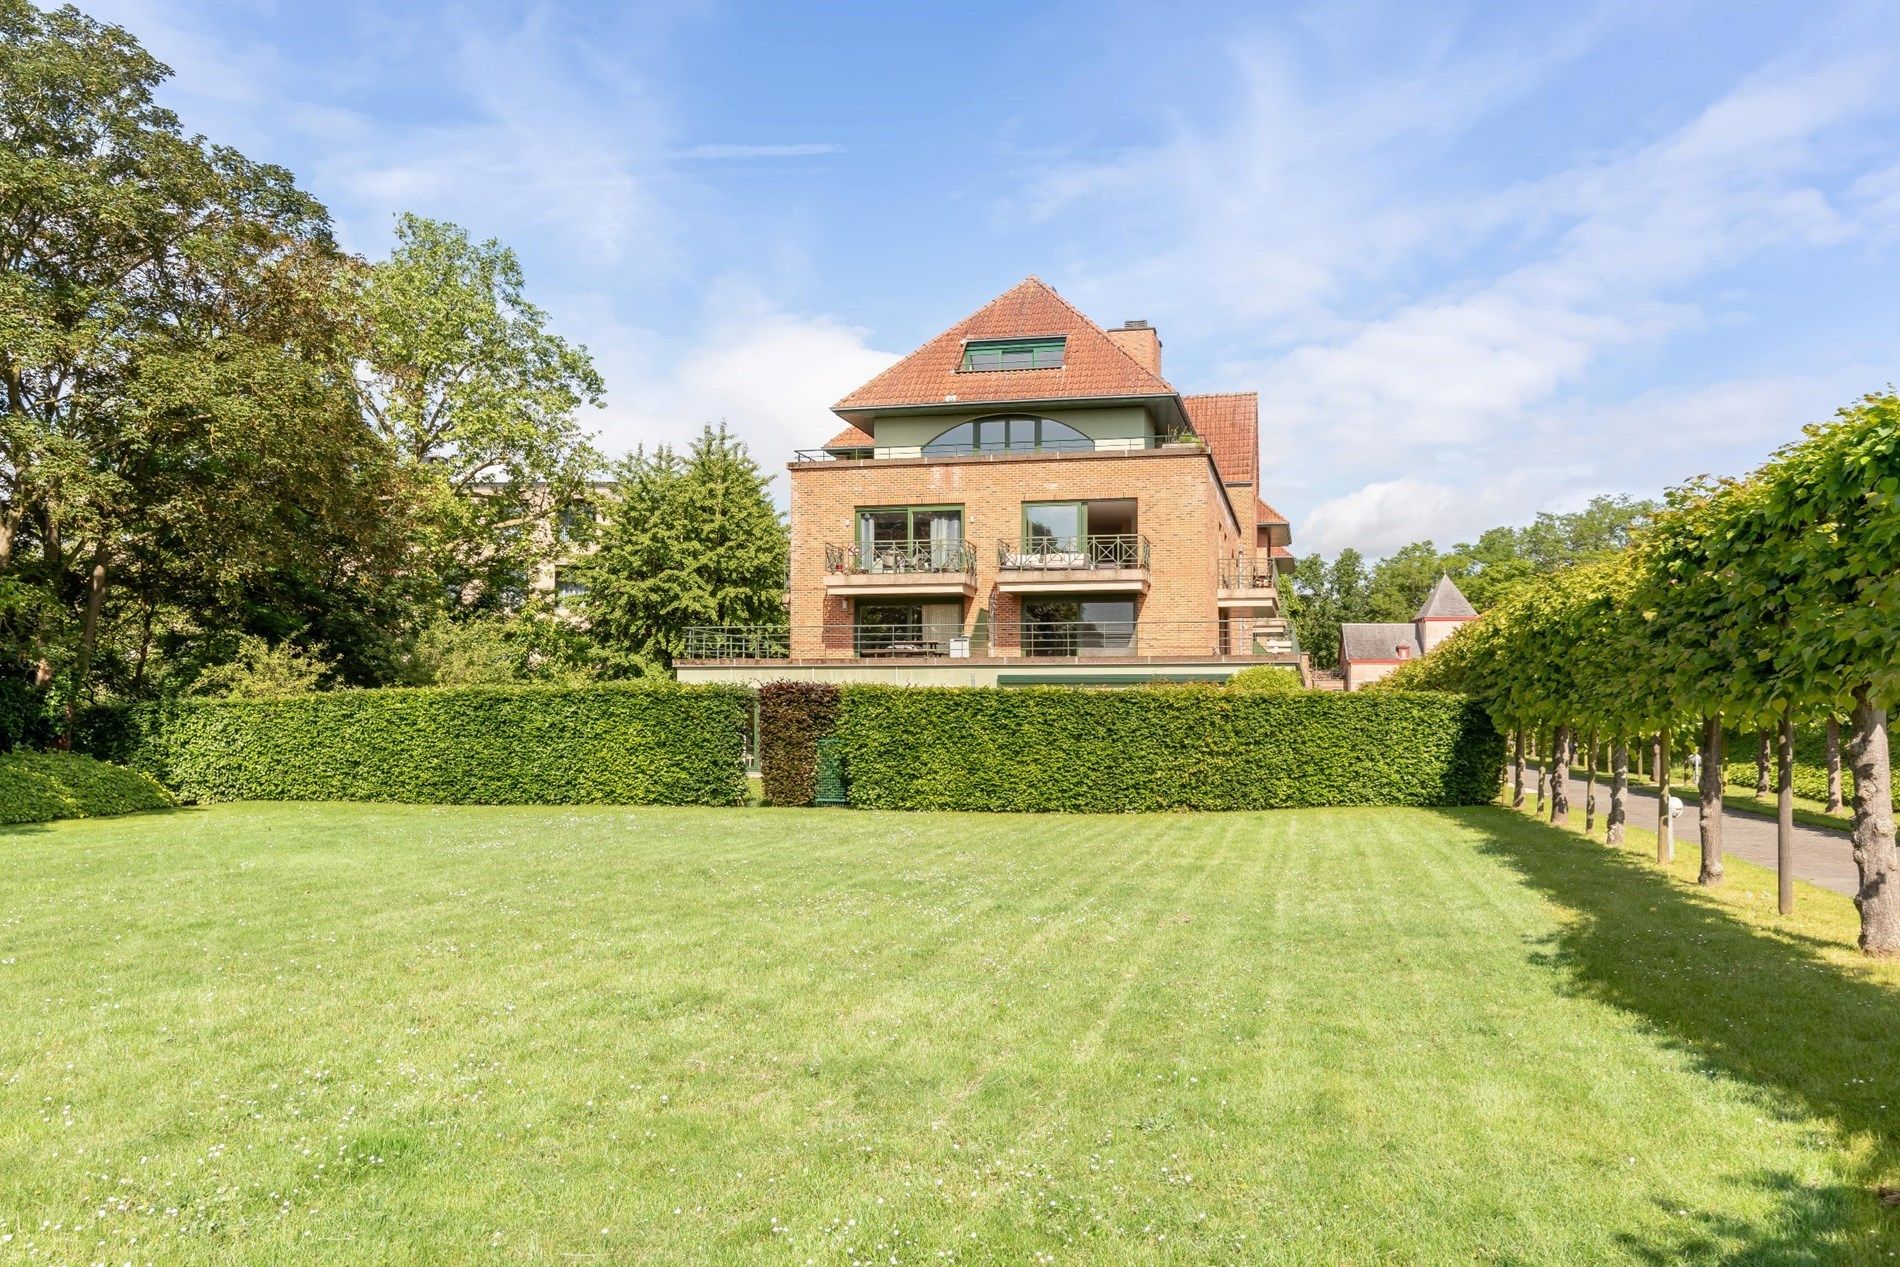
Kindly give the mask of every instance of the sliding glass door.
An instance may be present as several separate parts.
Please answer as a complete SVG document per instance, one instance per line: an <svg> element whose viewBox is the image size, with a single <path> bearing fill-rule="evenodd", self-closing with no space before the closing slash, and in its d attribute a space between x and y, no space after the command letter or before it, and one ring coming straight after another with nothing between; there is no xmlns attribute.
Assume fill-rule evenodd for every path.
<svg viewBox="0 0 1900 1267"><path fill-rule="evenodd" d="M1022 642L1024 654L1033 656L1132 655L1136 649L1135 600L1120 598L1088 598L1062 599L1044 598L1024 601Z"/></svg>
<svg viewBox="0 0 1900 1267"><path fill-rule="evenodd" d="M858 565L868 571L957 571L963 563L962 507L937 506L863 509L858 512Z"/></svg>
<svg viewBox="0 0 1900 1267"><path fill-rule="evenodd" d="M860 601L856 607L854 638L856 653L861 656L943 656L949 653L951 640L962 633L964 611L960 602L882 602Z"/></svg>

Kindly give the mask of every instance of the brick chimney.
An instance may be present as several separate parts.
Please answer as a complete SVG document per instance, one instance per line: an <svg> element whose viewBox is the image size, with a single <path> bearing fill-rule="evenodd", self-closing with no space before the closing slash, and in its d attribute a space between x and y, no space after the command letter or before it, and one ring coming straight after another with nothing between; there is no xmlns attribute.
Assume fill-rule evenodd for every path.
<svg viewBox="0 0 1900 1267"><path fill-rule="evenodd" d="M1119 327L1105 331L1111 340L1150 372L1159 377L1161 373L1161 359L1162 345L1157 332L1144 320L1129 320Z"/></svg>

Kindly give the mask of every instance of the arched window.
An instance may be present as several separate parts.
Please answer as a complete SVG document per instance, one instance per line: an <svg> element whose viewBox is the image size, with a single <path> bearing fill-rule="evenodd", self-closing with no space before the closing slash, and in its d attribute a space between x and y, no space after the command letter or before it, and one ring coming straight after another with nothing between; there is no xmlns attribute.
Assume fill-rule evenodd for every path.
<svg viewBox="0 0 1900 1267"><path fill-rule="evenodd" d="M1025 415L995 415L952 426L925 445L922 451L927 455L945 455L1015 451L1092 451L1096 445L1092 439L1073 427L1056 420Z"/></svg>

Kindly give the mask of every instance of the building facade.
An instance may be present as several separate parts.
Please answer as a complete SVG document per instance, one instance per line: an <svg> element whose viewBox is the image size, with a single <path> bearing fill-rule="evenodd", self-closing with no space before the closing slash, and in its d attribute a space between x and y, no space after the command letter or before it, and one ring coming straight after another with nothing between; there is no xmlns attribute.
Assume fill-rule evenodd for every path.
<svg viewBox="0 0 1900 1267"><path fill-rule="evenodd" d="M1303 663L1280 605L1279 577L1291 564L1289 525L1262 500L1257 401L1253 394L1183 395L1163 377L1161 338L1145 321L1103 330L1037 278L1027 279L835 404L844 428L820 448L799 452L789 466L792 540L786 629L701 629L689 635L681 680L815 680L961 684L1221 679L1253 662Z"/></svg>
<svg viewBox="0 0 1900 1267"><path fill-rule="evenodd" d="M1341 667L1347 691L1360 689L1387 676L1400 665L1427 654L1459 628L1479 615L1448 575L1442 575L1412 622L1346 623L1341 625Z"/></svg>

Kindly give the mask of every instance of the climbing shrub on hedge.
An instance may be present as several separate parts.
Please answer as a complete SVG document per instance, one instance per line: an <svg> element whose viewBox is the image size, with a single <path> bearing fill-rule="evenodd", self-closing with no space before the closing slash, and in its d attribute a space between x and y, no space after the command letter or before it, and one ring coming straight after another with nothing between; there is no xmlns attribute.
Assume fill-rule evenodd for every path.
<svg viewBox="0 0 1900 1267"><path fill-rule="evenodd" d="M818 740L833 733L840 705L840 686L827 683L780 681L763 684L759 691L760 759L764 799L768 804L786 806L810 805L814 799Z"/></svg>
<svg viewBox="0 0 1900 1267"><path fill-rule="evenodd" d="M870 808L1017 811L1227 810L1330 805L1443 805L1487 803L1498 789L1505 743L1482 708L1462 696L1434 693L1303 693L1292 695L1223 690L1165 692L1050 688L992 689L865 686L845 687L838 723L852 805Z"/></svg>
<svg viewBox="0 0 1900 1267"><path fill-rule="evenodd" d="M265 700L182 701L157 725L135 717L133 763L156 770L184 795L203 800L336 800L460 804L738 804L744 801L743 742L750 695L731 687L624 684L573 688L512 686L341 691Z"/></svg>
<svg viewBox="0 0 1900 1267"><path fill-rule="evenodd" d="M166 808L176 803L167 791L147 775L75 753L14 751L0 756L0 824L34 823L69 818L92 817Z"/></svg>

